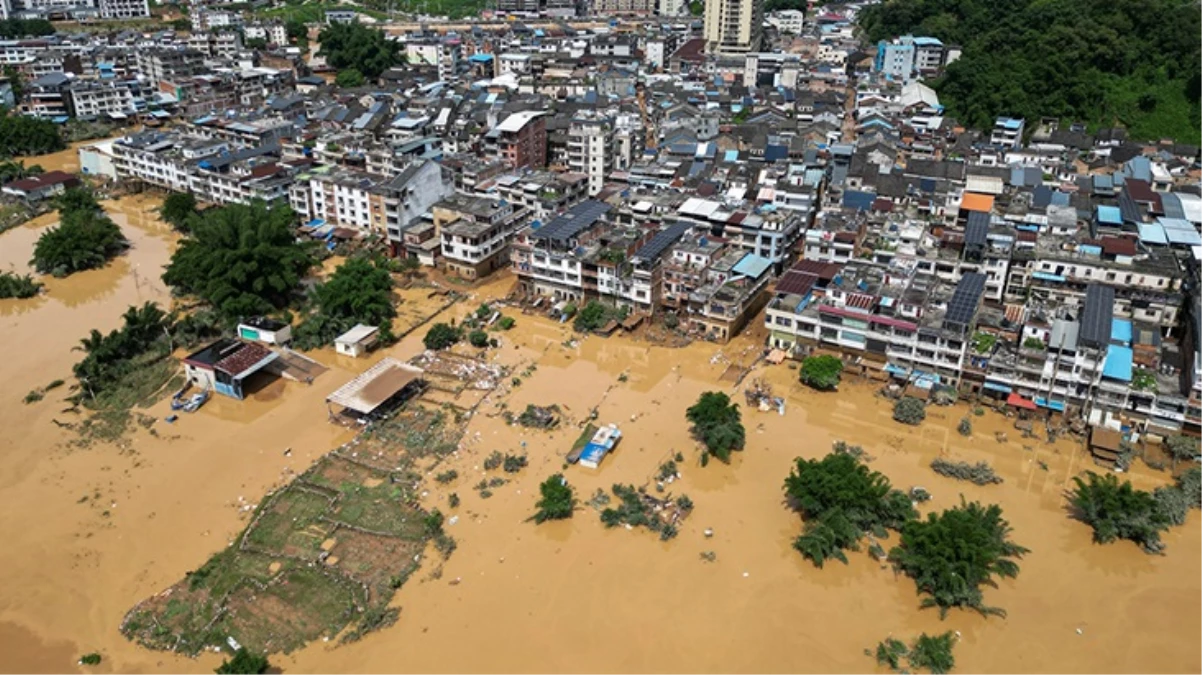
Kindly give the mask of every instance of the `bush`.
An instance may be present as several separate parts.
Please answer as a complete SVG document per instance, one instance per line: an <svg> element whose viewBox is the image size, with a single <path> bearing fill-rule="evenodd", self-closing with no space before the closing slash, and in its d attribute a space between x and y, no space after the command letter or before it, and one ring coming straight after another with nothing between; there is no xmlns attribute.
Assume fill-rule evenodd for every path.
<svg viewBox="0 0 1202 675"><path fill-rule="evenodd" d="M575 316L574 329L578 332L587 333L602 328L609 320L611 310L601 303L596 301L591 301Z"/></svg>
<svg viewBox="0 0 1202 675"><path fill-rule="evenodd" d="M457 493L452 493L448 495L448 506L451 508L456 508L461 504L460 499Z"/></svg>
<svg viewBox="0 0 1202 675"><path fill-rule="evenodd" d="M972 425L971 420L967 417L963 417L959 422L957 428L958 433L963 436L968 437L972 435Z"/></svg>
<svg viewBox="0 0 1202 675"><path fill-rule="evenodd" d="M469 333L468 338L469 343L474 347L481 348L485 348L489 346L489 338L487 333L482 330L474 330Z"/></svg>
<svg viewBox="0 0 1202 675"><path fill-rule="evenodd" d="M43 286L40 282L35 281L31 275L22 276L11 272L1 272L0 277L0 299L7 299L11 298L24 299L34 297L39 293Z"/></svg>
<svg viewBox="0 0 1202 675"><path fill-rule="evenodd" d="M701 395L696 403L686 411L686 418L692 425L692 434L704 444L706 453L713 455L724 462L729 462L730 454L733 450L742 450L745 442L745 431L737 404L731 402L726 393L716 392L706 392Z"/></svg>
<svg viewBox="0 0 1202 675"><path fill-rule="evenodd" d="M962 500L961 506L936 514L928 514L927 520L911 520L902 527L900 543L890 551L889 558L899 570L914 580L919 593L928 595L921 607L938 607L943 617L950 607L970 607L984 614L1005 615L1002 609L984 606L981 585L995 586L994 577L1015 578L1020 570L1014 558L1020 558L1029 551L1009 540L1010 528L997 504L984 507L975 502L967 503Z"/></svg>
<svg viewBox="0 0 1202 675"><path fill-rule="evenodd" d="M1100 475L1089 471L1083 480L1079 475L1073 479L1076 487L1072 491L1070 502L1076 510L1078 518L1093 528L1093 540L1098 543L1110 543L1120 539L1130 540L1149 553L1161 553L1164 549L1159 533L1168 527L1168 521L1152 494L1134 488L1128 480L1121 483L1113 474Z"/></svg>
<svg viewBox="0 0 1202 675"><path fill-rule="evenodd" d="M445 323L435 323L428 331L424 337L423 342L426 348L432 350L442 350L450 347L456 343L461 339L461 332L456 328Z"/></svg>
<svg viewBox="0 0 1202 675"><path fill-rule="evenodd" d="M266 656L250 652L244 647L238 649L234 654L233 658L224 661L214 672L220 675L234 675L238 674L253 675L259 675L266 672L270 666Z"/></svg>
<svg viewBox="0 0 1202 675"><path fill-rule="evenodd" d="M503 316L498 320L497 324L500 329L507 331L512 329L516 325L516 321L513 317L507 316Z"/></svg>
<svg viewBox="0 0 1202 675"><path fill-rule="evenodd" d="M453 469L440 473L435 476L436 481L441 484L447 484L457 479L459 475L457 471Z"/></svg>
<svg viewBox="0 0 1202 675"><path fill-rule="evenodd" d="M1172 465L1175 469L1179 461L1192 459L1202 453L1200 449L1198 439L1183 435L1174 435L1165 439L1163 446L1166 452L1171 458Z"/></svg>
<svg viewBox="0 0 1202 675"><path fill-rule="evenodd" d="M843 361L835 356L827 355L807 357L803 362L800 373L800 379L802 383L819 390L828 391L836 389L840 381L843 368Z"/></svg>
<svg viewBox="0 0 1202 675"><path fill-rule="evenodd" d="M904 396L895 403L893 413L893 419L904 424L917 425L921 423L925 418L925 403L919 399L909 396Z"/></svg>
<svg viewBox="0 0 1202 675"><path fill-rule="evenodd" d="M91 193L84 188L73 188L64 192L57 200L60 210L60 224L42 233L35 246L32 263L38 272L59 277L67 276L76 272L101 267L110 259L126 249L129 243L117 225L107 217Z"/></svg>
<svg viewBox="0 0 1202 675"><path fill-rule="evenodd" d="M517 473L524 469L528 464L527 456L518 456L506 454L502 466L503 471L507 473Z"/></svg>
<svg viewBox="0 0 1202 675"><path fill-rule="evenodd" d="M954 645L954 635L951 631L937 636L920 635L910 650L908 658L911 669L924 668L935 674L950 673L954 667L953 649Z"/></svg>
<svg viewBox="0 0 1202 675"><path fill-rule="evenodd" d="M79 660L79 663L83 665L87 665L91 666L100 664L102 660L101 655L93 652L82 656Z"/></svg>
<svg viewBox="0 0 1202 675"><path fill-rule="evenodd" d="M561 474L553 474L540 485L540 499L536 504L537 510L533 518L536 523L540 523L550 520L571 518L576 502L573 490Z"/></svg>
<svg viewBox="0 0 1202 675"><path fill-rule="evenodd" d="M964 462L955 462L936 457L929 465L935 472L943 476L960 480L967 480L979 486L1002 483L1003 479L995 473L991 466L985 462L979 462L975 464Z"/></svg>
<svg viewBox="0 0 1202 675"><path fill-rule="evenodd" d="M875 652L875 657L878 665L886 666L895 671L899 669L901 658L905 657L908 653L908 648L903 642L894 638L889 638L879 643Z"/></svg>
<svg viewBox="0 0 1202 675"><path fill-rule="evenodd" d="M855 456L849 453L833 452L818 460L797 459L793 470L784 482L785 494L807 520L803 532L794 543L794 548L820 568L831 558L847 562L844 549L856 549L860 538L868 531L879 528L898 529L917 514L906 495L895 489L883 474L871 470Z"/></svg>

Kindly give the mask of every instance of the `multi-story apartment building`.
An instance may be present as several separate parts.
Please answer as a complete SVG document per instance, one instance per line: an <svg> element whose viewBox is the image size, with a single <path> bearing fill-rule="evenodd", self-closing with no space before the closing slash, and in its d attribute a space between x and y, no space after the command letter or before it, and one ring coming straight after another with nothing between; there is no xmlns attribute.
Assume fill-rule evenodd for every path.
<svg viewBox="0 0 1202 675"><path fill-rule="evenodd" d="M762 43L763 25L763 0L706 0L704 16L704 37L708 51L723 53L742 53L758 51Z"/></svg>
<svg viewBox="0 0 1202 675"><path fill-rule="evenodd" d="M104 117L119 120L147 111L147 104L141 92L139 84L135 79L116 82L74 82L69 89L69 108L73 116L86 120L91 120Z"/></svg>
<svg viewBox="0 0 1202 675"><path fill-rule="evenodd" d="M692 197L683 202L677 212L677 218L692 224L695 231L728 243L745 251L771 260L776 265L791 257L793 248L809 225L812 213L804 210L782 209L746 211L741 208L731 208L722 202L696 197Z"/></svg>
<svg viewBox="0 0 1202 675"><path fill-rule="evenodd" d="M491 150L492 156L503 161L510 169L523 168L541 168L546 165L547 153L547 141L545 113L541 111L531 110L512 113L490 130L485 137L486 146Z"/></svg>
<svg viewBox="0 0 1202 675"><path fill-rule="evenodd" d="M460 194L455 194L435 204L432 209L435 228L441 247L441 263L447 272L471 280L482 278L509 264L509 243L517 230L528 222L528 212L504 200Z"/></svg>
<svg viewBox="0 0 1202 675"><path fill-rule="evenodd" d="M614 168L613 125L607 117L595 114L574 116L568 131L568 166L571 171L588 176L588 191L590 196L600 193L607 178Z"/></svg>
<svg viewBox="0 0 1202 675"><path fill-rule="evenodd" d="M513 269L519 280L519 287L525 294L547 296L556 300L579 301L597 294L596 266L587 280L584 275L584 261L589 252L586 248L597 243L605 227L611 205L593 200L585 200L563 214L538 227L528 226L520 230L513 240L511 258Z"/></svg>
<svg viewBox="0 0 1202 675"><path fill-rule="evenodd" d="M205 70L202 52L183 49L148 49L135 51L135 69L150 82L156 84L163 80L176 81L203 74Z"/></svg>
<svg viewBox="0 0 1202 675"><path fill-rule="evenodd" d="M546 221L588 197L588 178L584 174L539 171L526 173L511 173L500 175L488 181L476 191L483 196L495 195L518 207L526 209L534 220Z"/></svg>
<svg viewBox="0 0 1202 675"><path fill-rule="evenodd" d="M1017 118L999 117L996 121L990 135L990 144L999 147L1007 149L1017 149L1022 146L1025 127L1025 120Z"/></svg>
<svg viewBox="0 0 1202 675"><path fill-rule="evenodd" d="M602 16L623 15L650 16L657 11L657 0L594 0L592 6L595 13Z"/></svg>
<svg viewBox="0 0 1202 675"><path fill-rule="evenodd" d="M439 80L450 80L459 74L462 61L462 48L460 40L456 38L440 38L438 39L426 39L407 42L405 46L408 64L418 66L423 65L436 67Z"/></svg>

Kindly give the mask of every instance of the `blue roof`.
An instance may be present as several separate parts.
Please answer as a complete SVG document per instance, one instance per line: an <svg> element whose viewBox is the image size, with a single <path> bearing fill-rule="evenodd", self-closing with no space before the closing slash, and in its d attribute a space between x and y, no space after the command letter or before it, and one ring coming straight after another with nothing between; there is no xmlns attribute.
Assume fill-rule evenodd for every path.
<svg viewBox="0 0 1202 675"><path fill-rule="evenodd" d="M1168 241L1164 227L1158 223L1141 223L1137 223L1139 231L1139 237L1140 241L1148 244L1167 245Z"/></svg>
<svg viewBox="0 0 1202 675"><path fill-rule="evenodd" d="M1133 327L1131 321L1118 318L1112 319L1111 340L1126 346L1131 344L1133 332Z"/></svg>
<svg viewBox="0 0 1202 675"><path fill-rule="evenodd" d="M470 56L469 60L474 62L483 63L491 62L494 58L492 54L481 53L477 53Z"/></svg>
<svg viewBox="0 0 1202 675"><path fill-rule="evenodd" d="M1202 237L1194 226L1187 220L1183 219L1159 217L1156 223L1163 228L1167 241L1171 245L1178 244L1188 246L1195 246L1202 245Z"/></svg>
<svg viewBox="0 0 1202 675"><path fill-rule="evenodd" d="M737 150L726 150L724 156L725 162L734 162L738 161L739 153Z"/></svg>
<svg viewBox="0 0 1202 675"><path fill-rule="evenodd" d="M1023 119L1004 117L998 118L997 123L1009 130L1017 130L1023 123Z"/></svg>
<svg viewBox="0 0 1202 675"><path fill-rule="evenodd" d="M753 278L758 278L764 274L772 264L772 261L752 253L748 253L737 263L733 266L732 271L738 274Z"/></svg>
<svg viewBox="0 0 1202 675"><path fill-rule="evenodd" d="M867 211L871 209L872 204L875 199L875 194L866 192L849 190L843 193L842 206L860 210Z"/></svg>
<svg viewBox="0 0 1202 675"><path fill-rule="evenodd" d="M1120 208L1113 206L1107 206L1101 205L1097 207L1097 216L1098 222L1104 224L1121 226L1123 221Z"/></svg>
<svg viewBox="0 0 1202 675"><path fill-rule="evenodd" d="M1133 350L1129 347L1108 345L1102 376L1126 382L1131 382L1133 370Z"/></svg>
<svg viewBox="0 0 1202 675"><path fill-rule="evenodd" d="M1151 172L1151 162L1149 158L1140 155L1132 158L1124 164L1122 171L1122 175L1144 181L1150 182L1152 177Z"/></svg>
<svg viewBox="0 0 1202 675"><path fill-rule="evenodd" d="M913 43L918 46L942 46L943 44L939 39L931 37L913 37Z"/></svg>

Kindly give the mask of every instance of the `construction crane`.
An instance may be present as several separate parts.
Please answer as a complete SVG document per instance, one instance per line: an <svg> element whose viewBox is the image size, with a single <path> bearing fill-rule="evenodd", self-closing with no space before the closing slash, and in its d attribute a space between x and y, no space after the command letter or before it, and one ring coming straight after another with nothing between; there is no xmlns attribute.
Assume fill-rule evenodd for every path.
<svg viewBox="0 0 1202 675"><path fill-rule="evenodd" d="M645 149L655 149L657 146L657 135L656 130L649 118L646 99L646 85L641 79L636 85L637 96L641 119L641 122L645 131Z"/></svg>

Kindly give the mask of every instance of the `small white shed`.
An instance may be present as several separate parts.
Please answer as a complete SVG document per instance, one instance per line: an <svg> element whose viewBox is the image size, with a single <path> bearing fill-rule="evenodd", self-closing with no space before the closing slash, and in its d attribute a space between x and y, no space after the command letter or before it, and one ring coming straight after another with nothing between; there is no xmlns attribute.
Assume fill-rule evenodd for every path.
<svg viewBox="0 0 1202 675"><path fill-rule="evenodd" d="M239 324L237 328L239 337L245 340L277 345L286 345L292 340L291 326L286 323L263 317L256 317Z"/></svg>
<svg viewBox="0 0 1202 675"><path fill-rule="evenodd" d="M359 324L335 339L335 348L338 353L357 358L367 353L377 343L379 327Z"/></svg>

